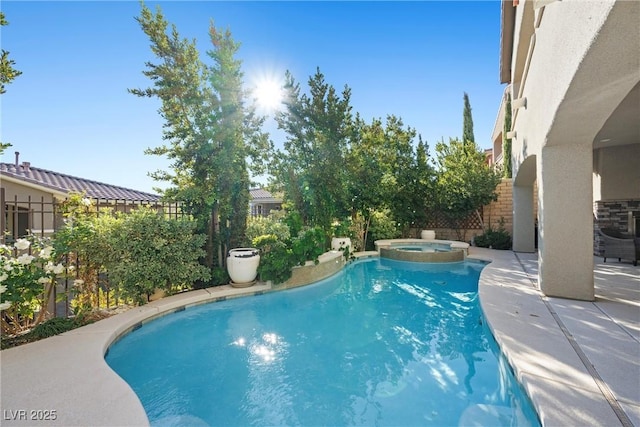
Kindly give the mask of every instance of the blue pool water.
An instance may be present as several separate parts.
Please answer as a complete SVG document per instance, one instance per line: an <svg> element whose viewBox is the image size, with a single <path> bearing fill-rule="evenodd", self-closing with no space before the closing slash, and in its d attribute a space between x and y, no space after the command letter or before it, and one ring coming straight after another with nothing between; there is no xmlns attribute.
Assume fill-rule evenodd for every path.
<svg viewBox="0 0 640 427"><path fill-rule="evenodd" d="M311 286L291 290L197 306L151 321L113 344L105 360L133 389L140 398L152 425L180 425L259 426L270 425L335 426L350 425L433 426L466 425L539 426L537 416L517 383L484 322L478 299L477 282L483 264L471 262L443 264L412 263L381 259L354 262L342 272Z"/></svg>

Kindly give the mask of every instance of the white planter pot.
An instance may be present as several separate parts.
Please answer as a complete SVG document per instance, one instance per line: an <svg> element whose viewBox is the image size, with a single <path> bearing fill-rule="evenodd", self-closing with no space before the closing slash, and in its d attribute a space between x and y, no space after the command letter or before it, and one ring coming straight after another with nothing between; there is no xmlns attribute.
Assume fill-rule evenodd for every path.
<svg viewBox="0 0 640 427"><path fill-rule="evenodd" d="M342 250L347 246L349 246L351 252L352 250L353 252L353 246L352 246L350 238L346 237L333 237L332 240L331 246L332 250Z"/></svg>
<svg viewBox="0 0 640 427"><path fill-rule="evenodd" d="M426 240L434 240L435 238L435 231L433 230L422 230L421 233L421 239Z"/></svg>
<svg viewBox="0 0 640 427"><path fill-rule="evenodd" d="M254 248L237 248L230 250L227 260L227 270L232 282L231 285L237 287L245 287L253 284L257 276L257 271L260 260L259 250Z"/></svg>

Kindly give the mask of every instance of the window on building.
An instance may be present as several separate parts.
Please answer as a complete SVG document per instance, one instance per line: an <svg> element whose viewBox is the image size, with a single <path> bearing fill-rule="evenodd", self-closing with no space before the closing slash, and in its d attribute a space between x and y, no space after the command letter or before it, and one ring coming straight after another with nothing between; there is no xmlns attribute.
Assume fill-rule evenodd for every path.
<svg viewBox="0 0 640 427"><path fill-rule="evenodd" d="M5 228L4 232L5 238L8 243L13 242L18 238L24 237L28 234L27 230L30 228L29 223L29 211L25 208L12 206L5 203L4 215L5 213Z"/></svg>

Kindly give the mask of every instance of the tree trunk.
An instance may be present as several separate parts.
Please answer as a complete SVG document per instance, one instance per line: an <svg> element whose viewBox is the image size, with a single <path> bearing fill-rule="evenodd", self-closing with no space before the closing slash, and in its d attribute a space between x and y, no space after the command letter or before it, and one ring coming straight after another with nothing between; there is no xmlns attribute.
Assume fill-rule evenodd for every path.
<svg viewBox="0 0 640 427"><path fill-rule="evenodd" d="M48 312L47 309L50 300L53 294L53 290L56 285L56 279L52 279L52 281L45 287L43 299L40 312L33 326L36 326L42 322Z"/></svg>
<svg viewBox="0 0 640 427"><path fill-rule="evenodd" d="M371 216L371 212L369 212L369 214L367 218L366 217L365 226L363 243L362 248L363 246L363 251L364 251L368 250L366 248L368 236L369 226L370 228Z"/></svg>
<svg viewBox="0 0 640 427"><path fill-rule="evenodd" d="M480 214L479 209L475 209L475 212L477 216L481 226L481 227L484 232L484 224L482 216Z"/></svg>
<svg viewBox="0 0 640 427"><path fill-rule="evenodd" d="M214 252L215 230L215 221L216 215L215 208L213 208L207 226L206 254L205 264L209 269L213 268L214 262Z"/></svg>

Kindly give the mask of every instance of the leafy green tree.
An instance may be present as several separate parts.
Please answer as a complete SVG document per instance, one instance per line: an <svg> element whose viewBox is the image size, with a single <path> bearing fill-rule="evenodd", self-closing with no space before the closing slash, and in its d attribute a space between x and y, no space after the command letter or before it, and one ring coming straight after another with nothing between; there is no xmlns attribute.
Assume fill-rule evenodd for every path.
<svg viewBox="0 0 640 427"><path fill-rule="evenodd" d="M405 230L409 227L418 228L422 228L426 227L429 214L435 209L435 171L429 161L428 147L419 136L419 141L415 151L415 155L411 159L407 159L408 165L401 170L401 174L399 178L399 187L397 195L401 203L398 203L399 212L404 214L398 216L399 222L403 223ZM407 207L401 210L402 205Z"/></svg>
<svg viewBox="0 0 640 427"><path fill-rule="evenodd" d="M391 215L406 232L410 226L420 226L426 222L426 217L433 198L434 177L433 170L428 161L428 147L419 139L418 147L414 149L415 130L405 126L400 118L390 114L383 126L382 119L375 119L368 125L358 116L356 117L352 142L347 156L348 186L348 198L352 212L352 219L363 218L364 224L363 242L368 242L367 236L373 213L387 208L391 210Z"/></svg>
<svg viewBox="0 0 640 427"><path fill-rule="evenodd" d="M388 151L390 147L386 143L384 127L380 119L374 119L369 125L357 115L354 124L354 130L351 144L346 157L346 162L348 175L347 180L347 198L351 212L352 221L357 222L358 217L362 219L363 227L362 236L358 236L361 241L360 246L364 249L366 245L368 233L371 225L372 216L375 211L388 206L388 198L387 189L381 185L385 174L391 174L391 155Z"/></svg>
<svg viewBox="0 0 640 427"><path fill-rule="evenodd" d="M17 77L22 74L22 72L14 68L15 61L9 58L9 52L2 49L0 59L0 94L6 93L5 84L9 84ZM5 17L4 13L0 11L0 26L5 26L9 24ZM0 142L0 155L5 151L12 144Z"/></svg>
<svg viewBox="0 0 640 427"><path fill-rule="evenodd" d="M260 129L264 119L255 116L253 108L245 108L243 100L245 96L242 85L241 61L235 59L239 46L232 38L230 31L221 32L211 23L209 33L214 49L206 52L215 64L208 68L209 81L214 93L218 94L219 105L216 110L217 122L213 127L213 142L220 147L218 155L214 158L214 169L224 172L217 175L217 187L221 235L226 236L226 250L241 246L245 236L248 212L250 180L248 170L247 159L251 157L254 165L261 165L269 151L270 147L267 137Z"/></svg>
<svg viewBox="0 0 640 427"><path fill-rule="evenodd" d="M5 84L9 84L17 77L22 74L22 72L14 68L15 61L9 58L9 52L3 49L2 48L0 59L0 94L6 93ZM5 26L9 24L5 17L4 13L0 11L0 26Z"/></svg>
<svg viewBox="0 0 640 427"><path fill-rule="evenodd" d="M436 144L436 151L438 171L437 180L438 208L447 217L458 232L458 237L462 239L460 232L461 222L475 212L484 229L483 221L478 209L497 199L496 189L501 180L501 174L489 166L486 162L484 154L474 141L462 141L451 139L449 143L440 142Z"/></svg>
<svg viewBox="0 0 640 427"><path fill-rule="evenodd" d="M395 146L396 152L393 171L393 179L387 182L394 184L389 188L390 200L390 206L393 216L400 226L404 235L408 234L410 228L421 227L426 224L427 216L433 205L434 176L432 167L428 163L427 148L420 137L416 150L413 143L416 134L415 129L408 127L404 130L402 121L392 116L387 125L387 137L391 146Z"/></svg>
<svg viewBox="0 0 640 427"><path fill-rule="evenodd" d="M147 154L165 156L172 161L171 172L157 171L151 174L154 179L169 182L170 187L161 193L166 198L182 201L187 212L197 220L199 232L207 233L205 265L211 268L223 267L227 250L242 241L246 225L249 181L247 159L258 170L271 148L269 138L259 130L264 119L255 116L253 109L245 106L242 85L241 63L234 58L240 45L234 42L229 31L218 31L211 22L209 34L213 49L207 53L214 63L208 67L202 62L194 40L182 39L174 25L169 26L159 7L154 14L142 4L141 14L136 19L151 42L151 49L160 63L147 62L144 74L153 82L153 86L146 89L129 89L132 94L143 97L155 97L161 100L160 114L165 120L163 133L164 145L146 150Z"/></svg>
<svg viewBox="0 0 640 427"><path fill-rule="evenodd" d="M511 107L511 95L507 92L507 97L505 109L505 113L503 133L503 144L502 148L503 154L503 162L504 178L512 178L512 159L511 155L512 149L512 143L511 139L507 137L507 132L511 131L512 114Z"/></svg>
<svg viewBox="0 0 640 427"><path fill-rule="evenodd" d="M470 141L474 142L475 140L473 128L473 122L470 103L468 95L465 91L463 97L464 101L463 118L463 133L462 140L463 142Z"/></svg>
<svg viewBox="0 0 640 427"><path fill-rule="evenodd" d="M300 214L305 225L316 225L322 228L328 236L334 219L344 216L347 212L346 205L345 176L346 170L345 155L351 133L352 120L350 101L350 89L346 86L340 95L326 80L318 68L316 73L308 79L309 95L300 93L300 86L287 71L284 88L287 95L284 103L286 108L275 117L279 127L287 133L283 151L278 153L273 166L273 174L282 184L285 197Z"/></svg>

